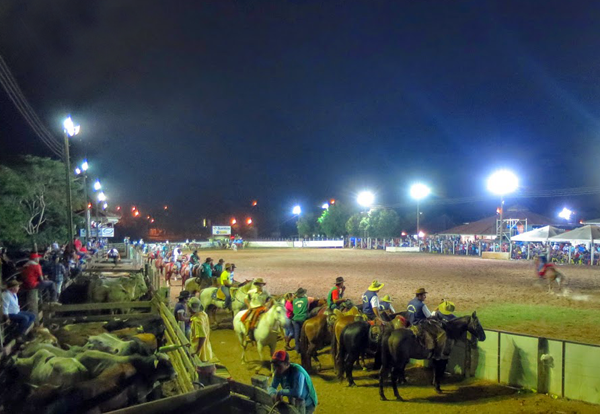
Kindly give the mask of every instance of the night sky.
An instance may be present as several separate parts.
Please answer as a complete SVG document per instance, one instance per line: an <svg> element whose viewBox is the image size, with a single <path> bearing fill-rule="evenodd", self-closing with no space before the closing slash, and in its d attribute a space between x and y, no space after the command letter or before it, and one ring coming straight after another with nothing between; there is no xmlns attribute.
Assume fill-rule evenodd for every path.
<svg viewBox="0 0 600 414"><path fill-rule="evenodd" d="M417 178L433 186L436 199L486 195L485 178L498 167L509 167L519 174L524 191L599 185L600 78L600 2L533 1L223 1L39 1L3 0L0 6L0 51L27 97L44 122L60 136L62 118L68 112L82 125L82 134L72 144L73 162L87 156L94 167L90 174L101 178L111 202L126 205L135 203L150 211L168 203L174 213L194 217L233 213L257 198L264 211L283 220L295 203L315 207L330 197L352 201L357 191L367 188L377 191L379 204L409 204L408 187ZM8 162L17 154L32 152L51 156L0 89L0 161ZM593 212L599 196L571 200L539 199L518 200L543 214L554 215L563 204ZM478 218L494 212L496 200L451 207L453 213Z"/></svg>

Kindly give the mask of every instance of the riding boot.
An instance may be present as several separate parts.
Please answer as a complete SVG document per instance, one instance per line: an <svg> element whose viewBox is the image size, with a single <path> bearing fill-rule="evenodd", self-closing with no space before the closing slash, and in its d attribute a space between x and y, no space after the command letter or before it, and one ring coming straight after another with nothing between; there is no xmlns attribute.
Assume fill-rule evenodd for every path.
<svg viewBox="0 0 600 414"><path fill-rule="evenodd" d="M289 351L291 351L293 349L290 344L290 342L293 337L294 336L285 336L285 349Z"/></svg>

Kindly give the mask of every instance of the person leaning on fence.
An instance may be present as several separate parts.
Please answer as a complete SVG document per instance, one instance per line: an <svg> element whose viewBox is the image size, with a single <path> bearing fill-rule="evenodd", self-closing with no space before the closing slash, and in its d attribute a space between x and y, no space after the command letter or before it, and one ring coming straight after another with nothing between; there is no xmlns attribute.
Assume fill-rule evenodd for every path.
<svg viewBox="0 0 600 414"><path fill-rule="evenodd" d="M35 314L27 311L21 311L18 301L17 293L18 293L21 283L15 280L11 280L7 285L7 289L2 294L2 300L3 320L15 324L19 341L23 340L26 333L29 328L34 322L36 318Z"/></svg>
<svg viewBox="0 0 600 414"><path fill-rule="evenodd" d="M282 397L287 397L290 403L303 414L310 414L314 413L318 403L317 395L311 379L309 375L301 365L290 363L289 358L289 354L283 350L279 350L274 353L271 360L274 373L268 392L275 402L282 401Z"/></svg>

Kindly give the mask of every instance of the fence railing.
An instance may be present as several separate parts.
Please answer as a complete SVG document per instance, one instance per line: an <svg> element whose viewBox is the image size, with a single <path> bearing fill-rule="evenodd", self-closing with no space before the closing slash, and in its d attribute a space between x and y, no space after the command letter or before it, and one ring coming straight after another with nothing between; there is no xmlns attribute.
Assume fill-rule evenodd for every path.
<svg viewBox="0 0 600 414"><path fill-rule="evenodd" d="M465 372L478 378L533 390L539 393L547 393L565 398L600 404L600 346L563 340L546 338L495 330L486 330L486 341L478 343L476 349L470 350L469 367L465 367Z"/></svg>

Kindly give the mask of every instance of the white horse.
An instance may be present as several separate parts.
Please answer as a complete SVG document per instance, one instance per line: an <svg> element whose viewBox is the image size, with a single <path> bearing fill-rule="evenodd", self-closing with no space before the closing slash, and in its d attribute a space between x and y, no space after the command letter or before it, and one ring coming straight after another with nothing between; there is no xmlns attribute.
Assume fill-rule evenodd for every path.
<svg viewBox="0 0 600 414"><path fill-rule="evenodd" d="M269 358L275 351L280 329L285 325L286 319L286 312L284 307L280 303L275 303L269 310L261 315L254 330L254 338L256 343L257 349L261 363L264 361L262 351L266 345L270 348ZM245 325L241 320L242 316L249 310L239 311L235 316L233 322L234 330L240 343L242 349L241 364L247 363L246 354L246 348L248 344L245 339L247 334Z"/></svg>
<svg viewBox="0 0 600 414"><path fill-rule="evenodd" d="M216 287L209 287L200 291L200 300L205 310L211 319L211 323L216 324L216 309L224 309L225 301L217 298L213 298L218 288ZM244 300L247 297L248 293L252 288L252 282L249 282L237 288L230 288L230 292L232 297L232 307L233 315L235 315L246 307Z"/></svg>

